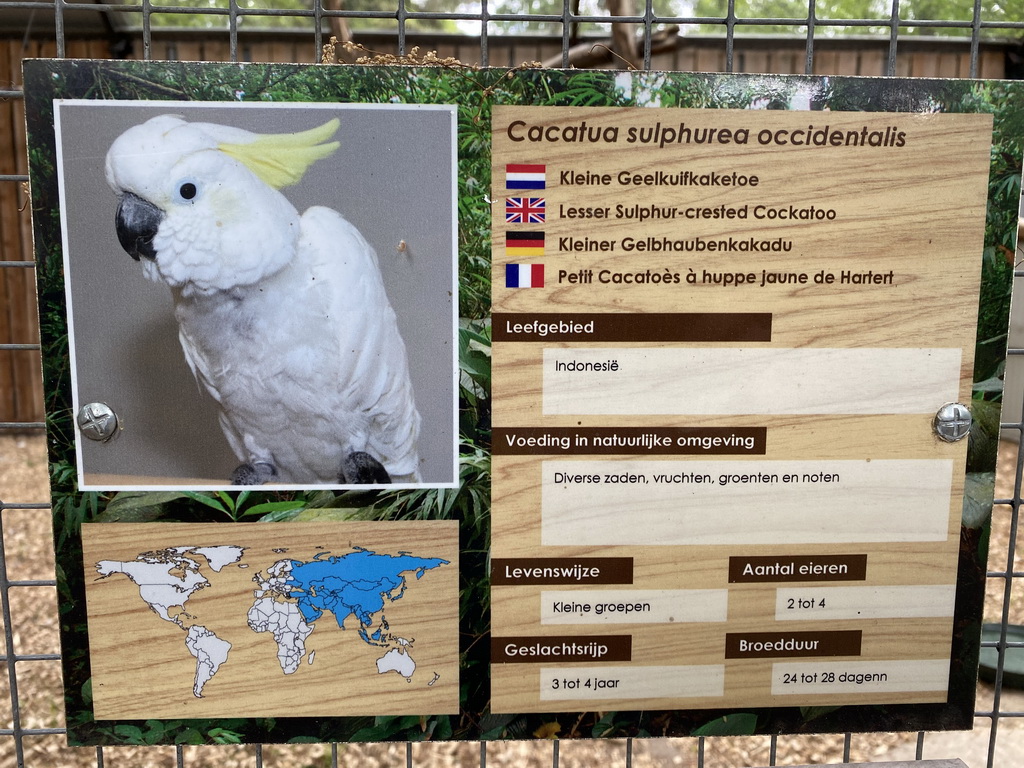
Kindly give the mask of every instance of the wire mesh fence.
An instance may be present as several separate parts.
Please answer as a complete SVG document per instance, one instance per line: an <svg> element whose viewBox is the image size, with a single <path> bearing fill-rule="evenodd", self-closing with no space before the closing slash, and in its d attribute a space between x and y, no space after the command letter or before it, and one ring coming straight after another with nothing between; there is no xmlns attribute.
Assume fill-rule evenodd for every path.
<svg viewBox="0 0 1024 768"><path fill-rule="evenodd" d="M60 698L54 563L40 552L39 541L47 539L45 490L26 490L46 483L41 420L27 419L0 422L0 605L4 633L3 661L6 671L0 692L0 766L107 765L421 765L668 764L748 767L802 763L866 761L883 754L916 760L957 755L933 753L927 733L900 738L902 753L887 751L895 737L884 734L846 734L823 745L814 738L689 739L668 745L629 740L593 745L554 742L516 748L507 744L389 745L363 748L344 745L178 747L68 749L61 746L65 732ZM841 33L868 33L887 44L883 74L898 75L898 56L919 34L949 33L966 39L968 77L979 77L983 43L994 36L1020 36L1024 25L989 12L980 0L951 5L953 18L907 17L908 2L878 3L872 18L836 18L809 0L801 17L760 15L739 0L721 0L710 15L696 15L694 3L610 3L617 15L568 0L538 5L534 13L513 12L497 3L459 4L450 10L399 0L385 0L357 11L330 0L285 2L151 3L88 2L81 0L0 3L0 23L28 52L30 40L44 40L57 58L77 55L76 34L106 35L116 56L118 40L131 35L141 38L140 58L151 59L166 49L155 44L169 28L198 25L205 35L227 41L226 60L245 60L247 39L256 29L281 22L309 61L318 61L330 38L348 34L348 25L376 25L400 55L407 53L425 25L442 24L469 40L481 65L509 63L494 59L495 42L508 32L547 31L566 66L579 29L610 35L622 25L636 38L638 66L651 69L660 30L676 26L682 39L690 32L710 35L722 56L722 71L736 71L743 35L782 28L802 42L802 72L812 74L822 43ZM995 500L993 545L990 557L988 617L999 626L999 638L982 642L996 653L995 677L975 713L975 737L985 742L970 768L1013 768L1024 760L1024 728L1024 699L1014 697L1003 684L1006 649L1024 647L1008 630L1024 618L1013 614L1024 572L1016 547L1024 473L1024 453L1018 449L1024 422L1003 423L1004 434L1017 442L1002 458L1003 496ZM5 220L24 230L27 176L22 167L0 169L0 206L19 211ZM11 231L0 231L3 250L0 273L31 281L32 258ZM0 339L0 356L39 355L35 333L8 322L6 337ZM20 102L15 61L7 61L0 87L0 101ZM35 485L16 482L23 471L32 471ZM1024 348L1010 348L1010 358L1024 355Z"/></svg>

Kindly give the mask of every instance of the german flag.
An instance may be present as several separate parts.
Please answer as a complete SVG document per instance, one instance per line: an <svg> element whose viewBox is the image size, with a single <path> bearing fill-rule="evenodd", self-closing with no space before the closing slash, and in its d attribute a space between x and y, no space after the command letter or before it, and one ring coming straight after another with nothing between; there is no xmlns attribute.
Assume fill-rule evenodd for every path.
<svg viewBox="0 0 1024 768"><path fill-rule="evenodd" d="M524 256L531 257L544 255L544 243L545 237L544 232L506 232L506 255L519 257Z"/></svg>

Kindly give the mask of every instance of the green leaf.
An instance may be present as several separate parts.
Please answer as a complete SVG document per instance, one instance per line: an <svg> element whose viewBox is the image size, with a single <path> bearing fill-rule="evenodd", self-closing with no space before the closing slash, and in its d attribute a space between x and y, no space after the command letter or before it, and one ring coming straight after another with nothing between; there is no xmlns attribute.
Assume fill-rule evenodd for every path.
<svg viewBox="0 0 1024 768"><path fill-rule="evenodd" d="M618 722L619 713L615 712L608 712L592 727L592 736L597 738L610 736L616 732L622 725Z"/></svg>
<svg viewBox="0 0 1024 768"><path fill-rule="evenodd" d="M281 522L285 522L294 520L300 512L297 510L282 510L284 511L272 512L260 518L257 522L264 523Z"/></svg>
<svg viewBox="0 0 1024 768"><path fill-rule="evenodd" d="M969 405L972 417L988 434L998 434L1001 412L1001 404L997 402L978 400L972 400Z"/></svg>
<svg viewBox="0 0 1024 768"><path fill-rule="evenodd" d="M972 391L981 393L1001 393L1004 388L1004 382L1002 378L997 376L972 383Z"/></svg>
<svg viewBox="0 0 1024 768"><path fill-rule="evenodd" d="M116 735L124 739L125 743L134 744L143 744L143 736L141 728L131 725L122 725L115 726L114 731Z"/></svg>
<svg viewBox="0 0 1024 768"><path fill-rule="evenodd" d="M967 466L968 472L990 472L994 470L997 458L1000 427L1001 403L987 400L973 399L969 403L972 419L969 436Z"/></svg>
<svg viewBox="0 0 1024 768"><path fill-rule="evenodd" d="M369 520L376 519L377 515L376 511L368 507L362 508L337 508L315 509L305 509L291 519L301 522L314 521L336 521L359 520Z"/></svg>
<svg viewBox="0 0 1024 768"><path fill-rule="evenodd" d="M166 513L167 503L186 497L184 493L178 492L162 492L124 491L115 495L108 503L104 511L100 513L93 519L97 522L150 522L163 517Z"/></svg>
<svg viewBox="0 0 1024 768"><path fill-rule="evenodd" d="M481 740L491 740L503 738L507 727L516 719L517 715L485 714L480 723L481 736Z"/></svg>
<svg viewBox="0 0 1024 768"><path fill-rule="evenodd" d="M306 506L311 509L316 508L324 508L337 506L338 497L334 492L326 490L322 490L316 492L307 499Z"/></svg>
<svg viewBox="0 0 1024 768"><path fill-rule="evenodd" d="M230 510L225 508L223 504L211 496L200 493L189 491L184 491L183 495L199 503L212 508L220 512L230 515Z"/></svg>
<svg viewBox="0 0 1024 768"><path fill-rule="evenodd" d="M377 726L373 726L361 729L355 732L349 739L353 742L369 742L383 740L383 737L380 728Z"/></svg>
<svg viewBox="0 0 1024 768"><path fill-rule="evenodd" d="M209 738L216 744L237 744L241 743L241 737L238 733L222 728L213 728L208 733Z"/></svg>
<svg viewBox="0 0 1024 768"><path fill-rule="evenodd" d="M269 502L256 505L247 509L241 513L241 517L267 514L273 512L280 512L297 510L305 507L306 503L301 500Z"/></svg>
<svg viewBox="0 0 1024 768"><path fill-rule="evenodd" d="M396 727L388 718L386 722L381 722L369 727L361 729L351 736L351 741L384 741L398 733L402 729Z"/></svg>
<svg viewBox="0 0 1024 768"><path fill-rule="evenodd" d="M962 524L968 528L979 528L984 525L991 515L993 507L993 499L995 487L995 473L970 472L966 474L962 510Z"/></svg>
<svg viewBox="0 0 1024 768"><path fill-rule="evenodd" d="M738 713L727 715L709 722L693 731L692 736L722 736L751 735L756 732L757 716L751 713Z"/></svg>
<svg viewBox="0 0 1024 768"><path fill-rule="evenodd" d="M177 491L123 491L118 493L108 502L107 509L132 509L150 507L176 500L185 497L185 493Z"/></svg>
<svg viewBox="0 0 1024 768"><path fill-rule="evenodd" d="M471 335L468 347L469 352L480 353L490 359L492 352L490 341L482 337L475 335Z"/></svg>
<svg viewBox="0 0 1024 768"><path fill-rule="evenodd" d="M198 729L192 728L188 728L177 734L174 739L174 744L203 745L205 741L202 734Z"/></svg>
<svg viewBox="0 0 1024 768"><path fill-rule="evenodd" d="M442 716L437 720L432 733L432 739L440 741L446 741L451 739L453 734L453 729L450 716Z"/></svg>
<svg viewBox="0 0 1024 768"><path fill-rule="evenodd" d="M146 720L147 731L143 734L143 739L145 743L151 745L159 743L165 737L165 728L163 722L156 720Z"/></svg>

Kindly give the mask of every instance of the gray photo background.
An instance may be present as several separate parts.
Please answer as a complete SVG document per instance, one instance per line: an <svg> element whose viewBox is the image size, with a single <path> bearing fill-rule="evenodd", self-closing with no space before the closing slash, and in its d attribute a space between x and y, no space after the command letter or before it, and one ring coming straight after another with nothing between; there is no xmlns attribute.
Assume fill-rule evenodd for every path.
<svg viewBox="0 0 1024 768"><path fill-rule="evenodd" d="M329 157L314 164L299 184L281 191L301 213L314 204L336 209L360 230L377 252L384 281L407 351L416 399L423 422L420 441L421 471L424 483L453 483L456 448L454 429L454 291L453 215L454 113L449 110L383 106L280 107L96 102L59 105L68 272L65 278L72 296L74 370L80 404L103 401L116 411L123 429L118 438L105 444L79 439L83 472L119 475L127 486L139 484L129 476L209 479L225 482L238 463L221 432L212 398L195 382L181 351L168 287L144 278L140 266L121 249L113 226L117 200L104 179L104 160L110 144L125 130L159 114L178 114L188 120L233 125L263 134L307 130L338 116L342 124L335 136L341 147Z"/></svg>

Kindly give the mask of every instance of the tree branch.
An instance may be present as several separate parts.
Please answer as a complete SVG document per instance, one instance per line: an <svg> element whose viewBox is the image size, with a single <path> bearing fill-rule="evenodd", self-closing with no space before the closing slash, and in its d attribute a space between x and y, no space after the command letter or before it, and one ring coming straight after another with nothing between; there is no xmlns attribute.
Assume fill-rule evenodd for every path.
<svg viewBox="0 0 1024 768"><path fill-rule="evenodd" d="M611 40L579 44L569 49L568 66L572 68L593 68L608 64L615 58ZM672 51L678 46L679 26L671 25L653 34L651 41L652 54ZM562 55L560 53L542 62L542 66L548 68L557 68L562 66ZM634 52L634 60L638 60L642 53L639 41L631 40Z"/></svg>

